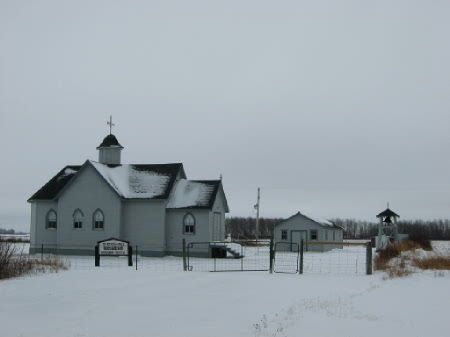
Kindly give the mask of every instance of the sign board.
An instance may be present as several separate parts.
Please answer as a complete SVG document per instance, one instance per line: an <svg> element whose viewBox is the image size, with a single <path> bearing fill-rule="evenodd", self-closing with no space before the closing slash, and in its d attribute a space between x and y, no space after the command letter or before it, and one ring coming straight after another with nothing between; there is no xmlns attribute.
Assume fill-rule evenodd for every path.
<svg viewBox="0 0 450 337"><path fill-rule="evenodd" d="M99 250L99 255L114 256L126 256L128 255L129 243L126 241L124 241L116 239L111 239L107 240L98 242Z"/></svg>
<svg viewBox="0 0 450 337"><path fill-rule="evenodd" d="M111 238L106 240L98 241L94 249L95 255L95 266L98 267L100 266L100 256L128 256L128 266L132 266L132 258L133 250L128 241L122 240L115 238Z"/></svg>

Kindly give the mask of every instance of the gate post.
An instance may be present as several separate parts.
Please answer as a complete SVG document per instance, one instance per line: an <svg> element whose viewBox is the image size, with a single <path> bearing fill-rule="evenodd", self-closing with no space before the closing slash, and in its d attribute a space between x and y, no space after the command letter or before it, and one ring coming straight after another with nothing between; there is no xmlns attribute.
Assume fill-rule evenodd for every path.
<svg viewBox="0 0 450 337"><path fill-rule="evenodd" d="M182 250L183 266L183 271L187 271L186 254L186 241L184 238L182 241Z"/></svg>
<svg viewBox="0 0 450 337"><path fill-rule="evenodd" d="M273 273L273 269L274 251L274 246L273 237L270 241L270 254L269 252L270 263L269 272L272 273Z"/></svg>
<svg viewBox="0 0 450 337"><path fill-rule="evenodd" d="M97 244L95 247L95 267L99 267L100 265L99 247Z"/></svg>
<svg viewBox="0 0 450 337"><path fill-rule="evenodd" d="M370 241L366 246L366 274L368 275L372 275L372 249Z"/></svg>
<svg viewBox="0 0 450 337"><path fill-rule="evenodd" d="M300 275L303 274L303 260L304 246L304 242L302 239L300 242L300 249L299 260L300 258L299 265L299 273Z"/></svg>
<svg viewBox="0 0 450 337"><path fill-rule="evenodd" d="M128 266L133 266L133 261L132 257L133 253L133 249L131 245L129 245L128 248Z"/></svg>

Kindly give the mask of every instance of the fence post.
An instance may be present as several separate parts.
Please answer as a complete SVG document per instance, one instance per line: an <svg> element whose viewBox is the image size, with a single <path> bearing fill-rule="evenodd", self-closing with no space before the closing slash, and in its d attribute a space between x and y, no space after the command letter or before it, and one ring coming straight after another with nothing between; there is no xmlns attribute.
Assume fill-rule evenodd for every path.
<svg viewBox="0 0 450 337"><path fill-rule="evenodd" d="M100 265L99 247L97 244L95 247L95 267L99 267Z"/></svg>
<svg viewBox="0 0 450 337"><path fill-rule="evenodd" d="M368 275L372 275L372 249L370 241L366 246L366 274Z"/></svg>
<svg viewBox="0 0 450 337"><path fill-rule="evenodd" d="M244 257L243 252L243 246L241 243L241 271L243 271L244 265L243 267L244 260L243 255Z"/></svg>
<svg viewBox="0 0 450 337"><path fill-rule="evenodd" d="M135 249L135 267L137 271L138 268L138 247L136 244Z"/></svg>
<svg viewBox="0 0 450 337"><path fill-rule="evenodd" d="M274 246L273 237L270 241L270 250L269 255L270 261L269 266L269 271L272 275L273 271L274 253Z"/></svg>
<svg viewBox="0 0 450 337"><path fill-rule="evenodd" d="M182 241L182 250L183 266L183 271L187 271L186 254L186 241L184 238Z"/></svg>
<svg viewBox="0 0 450 337"><path fill-rule="evenodd" d="M133 266L133 262L132 258L133 250L131 245L129 245L128 248L128 266Z"/></svg>
<svg viewBox="0 0 450 337"><path fill-rule="evenodd" d="M299 260L300 258L299 265L299 273L300 275L303 274L303 260L304 246L304 242L302 239L300 242L300 249Z"/></svg>

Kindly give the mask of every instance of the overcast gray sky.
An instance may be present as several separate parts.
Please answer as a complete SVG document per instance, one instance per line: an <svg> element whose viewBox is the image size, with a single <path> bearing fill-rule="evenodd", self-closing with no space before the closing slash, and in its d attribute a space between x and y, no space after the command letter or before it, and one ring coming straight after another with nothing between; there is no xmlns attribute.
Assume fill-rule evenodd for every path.
<svg viewBox="0 0 450 337"><path fill-rule="evenodd" d="M450 1L154 1L0 1L0 142L2 152L0 170L0 226L29 230L29 207L25 200L66 164L81 164L87 159L97 159L96 147L107 133L106 121L111 113L117 125L113 131L124 146L122 162L135 163L183 162L189 178L203 179L223 177L232 216L252 215L258 185L262 190L261 215L286 217L299 210L326 217L347 217L371 220L390 201L392 208L404 218L448 218L450 214L450 19Z"/></svg>

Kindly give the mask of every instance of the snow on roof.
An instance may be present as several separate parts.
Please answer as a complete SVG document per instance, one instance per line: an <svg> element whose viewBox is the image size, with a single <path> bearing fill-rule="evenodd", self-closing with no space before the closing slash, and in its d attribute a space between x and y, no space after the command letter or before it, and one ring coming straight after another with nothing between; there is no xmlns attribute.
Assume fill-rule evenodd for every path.
<svg viewBox="0 0 450 337"><path fill-rule="evenodd" d="M325 218L317 216L311 216L308 214L302 213L299 211L290 217L284 220L279 223L280 224L290 219L298 216L302 216L323 226L335 228L341 228L341 227L336 225L330 221Z"/></svg>
<svg viewBox="0 0 450 337"><path fill-rule="evenodd" d="M60 171L51 179L34 194L28 200L29 202L35 200L52 200L63 188L72 178L78 171L82 167L80 166L70 165L65 167Z"/></svg>
<svg viewBox="0 0 450 337"><path fill-rule="evenodd" d="M303 213L299 213L302 215L316 222L325 226L335 227L335 225L331 222L325 218L316 216L311 216Z"/></svg>
<svg viewBox="0 0 450 337"><path fill-rule="evenodd" d="M98 163L99 162L89 161L92 165L100 174L113 188L119 195L125 198L135 198L150 199L164 195L171 178L171 175L153 171L151 169L147 170L138 170L136 166L132 165L128 165L110 166Z"/></svg>
<svg viewBox="0 0 450 337"><path fill-rule="evenodd" d="M166 208L178 208L201 207L209 207L210 205L211 199L215 191L217 181L192 181L184 179L179 179L176 183Z"/></svg>
<svg viewBox="0 0 450 337"><path fill-rule="evenodd" d="M78 172L78 171L73 169L69 167L65 169L63 174L65 175L63 176L72 175Z"/></svg>

